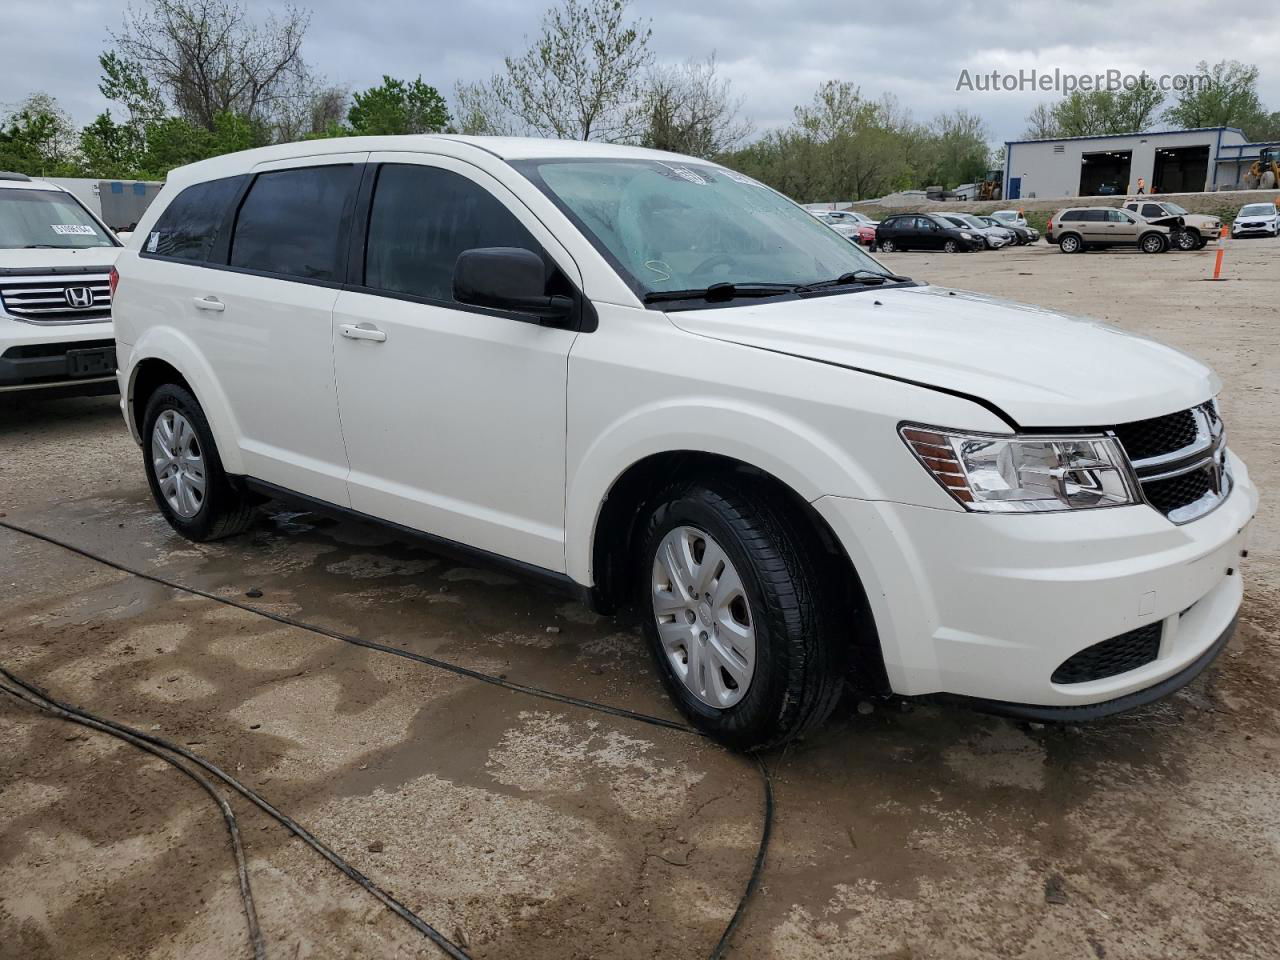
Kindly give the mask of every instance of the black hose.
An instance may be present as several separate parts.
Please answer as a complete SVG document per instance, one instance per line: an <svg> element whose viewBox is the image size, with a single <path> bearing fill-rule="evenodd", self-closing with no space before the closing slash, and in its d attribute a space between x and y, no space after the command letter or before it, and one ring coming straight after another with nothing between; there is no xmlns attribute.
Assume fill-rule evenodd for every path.
<svg viewBox="0 0 1280 960"><path fill-rule="evenodd" d="M408 659L431 667L524 694L701 737L706 735L688 724L549 691L471 669L467 667L368 640L252 606L236 599L219 595L128 566L48 535L0 519L0 527L60 548L139 579L231 607L289 626L359 647ZM457 960L470 960L468 955L278 810L252 791L210 763L182 748L119 724L100 720L140 739L170 749L206 769L291 830L334 865ZM722 960L760 882L771 837L775 808L771 776L759 755L753 756L762 778L765 798L761 838L748 883L709 960ZM51 698L17 678L0 665L0 674L68 712L84 713Z"/></svg>
<svg viewBox="0 0 1280 960"><path fill-rule="evenodd" d="M223 816L230 837L247 924L249 937L255 960L265 960L266 948L259 924L237 822L231 807L210 781L196 771L138 737L114 728L111 724L77 711L65 709L42 697L25 692L31 688L19 681L20 691L0 682L0 691L24 703L62 719L94 729L124 741L157 757L175 767L203 788L218 806ZM5 676L12 679L13 675L4 670Z"/></svg>

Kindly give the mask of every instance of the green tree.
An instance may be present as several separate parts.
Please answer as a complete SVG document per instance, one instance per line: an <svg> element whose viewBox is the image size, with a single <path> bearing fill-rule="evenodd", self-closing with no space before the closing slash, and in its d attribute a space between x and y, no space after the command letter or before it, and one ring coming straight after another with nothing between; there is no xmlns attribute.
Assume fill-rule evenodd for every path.
<svg viewBox="0 0 1280 960"><path fill-rule="evenodd" d="M1270 118L1257 93L1258 66L1224 59L1211 67L1204 60L1199 63L1192 83L1178 93L1176 102L1164 111L1164 119L1176 126L1186 128L1229 126L1242 128L1250 138L1267 130L1270 125Z"/></svg>
<svg viewBox="0 0 1280 960"><path fill-rule="evenodd" d="M450 122L449 112L444 98L435 87L425 84L420 76L410 83L384 75L382 84L353 95L353 103L348 113L350 132L359 135L392 135L429 133L443 131Z"/></svg>
<svg viewBox="0 0 1280 960"><path fill-rule="evenodd" d="M135 178L142 165L145 151L145 135L142 129L130 123L115 123L109 111L104 111L92 122L81 130L79 137L79 147L83 165L86 172L95 177Z"/></svg>
<svg viewBox="0 0 1280 960"><path fill-rule="evenodd" d="M1144 81L1122 90L1077 91L1052 104L1040 104L1028 115L1026 136L1030 139L1048 139L1079 136L1098 136L1144 131L1156 121L1158 111L1164 100L1164 93L1152 81Z"/></svg>
<svg viewBox="0 0 1280 960"><path fill-rule="evenodd" d="M626 22L627 0L562 0L562 5L545 11L540 35L523 55L504 57L504 70L484 84L458 88L463 128L523 132L566 139L597 140L622 140L635 137L634 124L641 95L641 80L653 57L647 46L652 32L644 22Z"/></svg>
<svg viewBox="0 0 1280 960"><path fill-rule="evenodd" d="M713 54L704 61L690 60L678 65L667 65L652 69L644 85L636 126L640 130L637 139L642 146L708 158L720 155L745 138L751 130L749 122L738 119L743 100L732 95L730 82L717 76L715 58Z"/></svg>
<svg viewBox="0 0 1280 960"><path fill-rule="evenodd" d="M0 168L41 176L75 176L79 171L75 154L76 134L69 117L54 98L45 93L32 93L0 121Z"/></svg>

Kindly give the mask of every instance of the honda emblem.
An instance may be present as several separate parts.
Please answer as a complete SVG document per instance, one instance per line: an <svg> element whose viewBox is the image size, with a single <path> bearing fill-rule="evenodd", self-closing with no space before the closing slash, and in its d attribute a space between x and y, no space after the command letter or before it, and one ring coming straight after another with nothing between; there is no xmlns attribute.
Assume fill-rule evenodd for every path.
<svg viewBox="0 0 1280 960"><path fill-rule="evenodd" d="M64 297L69 307L79 309L85 309L93 306L94 300L94 291L89 287L80 286L65 288Z"/></svg>

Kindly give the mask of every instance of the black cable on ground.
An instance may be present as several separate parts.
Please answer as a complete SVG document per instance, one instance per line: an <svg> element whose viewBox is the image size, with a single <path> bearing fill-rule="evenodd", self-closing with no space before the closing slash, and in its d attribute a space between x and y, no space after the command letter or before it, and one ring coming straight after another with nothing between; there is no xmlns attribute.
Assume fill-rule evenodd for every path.
<svg viewBox="0 0 1280 960"><path fill-rule="evenodd" d="M248 933L255 960L265 960L266 948L259 924L237 822L231 807L210 781L195 770L140 739L122 731L113 729L112 725L77 711L66 710L41 697L23 691L27 689L24 684L19 691L0 682L0 691L24 703L67 721L99 731L124 741L157 757L176 768L203 788L217 804L223 816L230 837L248 929Z"/></svg>
<svg viewBox="0 0 1280 960"><path fill-rule="evenodd" d="M451 673L543 699L702 737L706 734L687 724L533 687L442 660L368 640L266 610L128 566L52 536L0 519L0 527L60 548L117 571L180 592L232 607L289 626L359 647L404 658ZM128 727L88 715L74 707L56 701L0 666L0 675L67 712L79 714L186 757L228 784L311 846L347 876L369 892L457 960L470 960L468 955L306 831L254 792L210 763L182 748ZM774 817L774 801L771 776L758 754L754 757L762 778L765 798L761 839L748 884L709 960L722 960L758 885L764 868Z"/></svg>
<svg viewBox="0 0 1280 960"><path fill-rule="evenodd" d="M74 718L130 741L136 741L174 753L191 761L228 785L285 827L319 853L345 875L363 888L456 960L472 960L467 954L401 903L306 830L251 789L213 764L181 746L118 722L95 716L74 706L57 700L34 685L16 676L4 666L0 666L0 676L28 693Z"/></svg>

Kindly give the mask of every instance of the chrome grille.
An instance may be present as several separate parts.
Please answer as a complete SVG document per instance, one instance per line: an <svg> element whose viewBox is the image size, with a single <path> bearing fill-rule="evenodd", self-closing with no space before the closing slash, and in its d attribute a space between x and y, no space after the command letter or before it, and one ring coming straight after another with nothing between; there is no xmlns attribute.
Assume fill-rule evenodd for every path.
<svg viewBox="0 0 1280 960"><path fill-rule="evenodd" d="M1210 401L1197 407L1162 417L1117 426L1114 431L1130 459L1144 497L1151 506L1178 524L1190 522L1212 511L1230 493L1231 483L1226 456L1225 430L1214 402Z"/></svg>
<svg viewBox="0 0 1280 960"><path fill-rule="evenodd" d="M100 321L110 319L110 299L109 276L106 272L89 274L0 277L0 306L8 316L31 323L58 324Z"/></svg>

